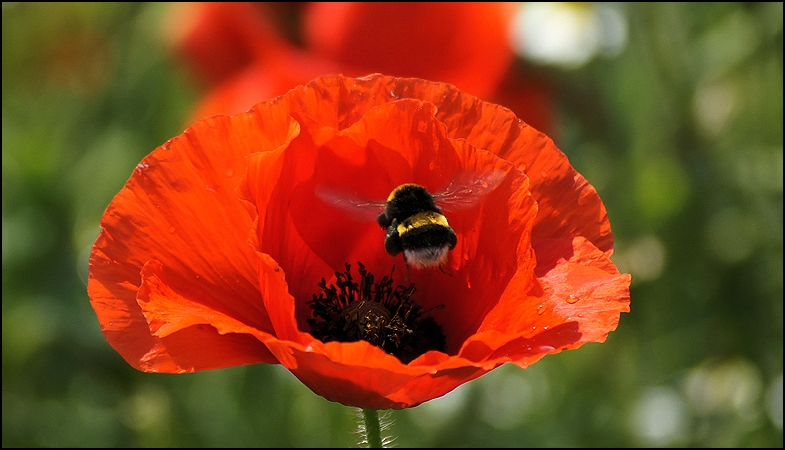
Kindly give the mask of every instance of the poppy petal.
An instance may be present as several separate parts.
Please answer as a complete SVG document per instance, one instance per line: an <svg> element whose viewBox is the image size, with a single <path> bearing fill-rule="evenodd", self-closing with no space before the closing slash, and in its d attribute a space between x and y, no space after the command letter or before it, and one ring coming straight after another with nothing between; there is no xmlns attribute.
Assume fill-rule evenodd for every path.
<svg viewBox="0 0 785 450"><path fill-rule="evenodd" d="M138 303L148 323L151 334L156 340L155 351L149 352L141 360L145 371L175 372L180 373L257 363L275 361L267 349L256 337L252 336L258 329L243 323L233 317L231 311L221 312L222 306L230 304L232 299L221 300L212 297L221 292L200 290L198 285L182 279L175 273L166 270L159 261L151 260L142 269L142 285L139 290ZM170 364L176 364L176 369L171 368ZM194 346L200 350L194 352Z"/></svg>
<svg viewBox="0 0 785 450"><path fill-rule="evenodd" d="M102 218L102 230L91 255L88 291L104 332L111 344L125 348L120 352L138 368L138 359L148 351L143 346L125 347L129 335L133 335L132 341L152 343L147 323L137 303L137 293L141 285L141 269L149 260L156 260L207 292L219 293L214 298L234 299L226 306L238 317L262 330L273 330L266 313L257 306L261 304L255 270L255 257L252 247L246 243L252 224L252 217L233 191L244 171L244 159L247 154L261 149L242 144L242 135L228 133L228 117L217 117L196 124L182 136L171 140L149 155L139 164L123 190L115 197ZM227 150L215 153L216 148Z"/></svg>
<svg viewBox="0 0 785 450"><path fill-rule="evenodd" d="M536 253L547 261L550 258L557 259L553 269L539 278L544 292L541 304L546 305L545 310L541 309L537 312L539 319L531 321L535 325L556 322L560 320L576 320L581 324L582 342L604 342L608 332L616 329L620 313L629 311L629 294L630 274L620 274L606 253L597 248L585 238L578 236L571 240L550 241L548 251L541 250Z"/></svg>
<svg viewBox="0 0 785 450"><path fill-rule="evenodd" d="M401 3L325 2L309 4L303 26L307 47L315 54L340 62L342 67L353 66L406 76L410 76L447 81L472 94L485 97L491 94L513 59L507 32L513 6L505 3L489 2L474 3L470 2L450 3L428 2Z"/></svg>

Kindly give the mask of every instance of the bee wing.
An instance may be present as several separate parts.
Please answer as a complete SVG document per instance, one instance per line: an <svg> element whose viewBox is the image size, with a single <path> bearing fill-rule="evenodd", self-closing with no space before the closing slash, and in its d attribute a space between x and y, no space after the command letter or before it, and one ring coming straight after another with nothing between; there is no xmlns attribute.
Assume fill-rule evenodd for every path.
<svg viewBox="0 0 785 450"><path fill-rule="evenodd" d="M434 198L444 210L451 211L469 209L479 204L483 197L494 191L503 181L507 175L508 170L492 170L479 177L469 174L460 174L454 178L443 188L434 194Z"/></svg>
<svg viewBox="0 0 785 450"><path fill-rule="evenodd" d="M386 201L377 201L362 199L347 193L341 192L331 188L323 186L320 186L315 189L315 194L321 201L330 206L341 210L347 213L353 219L357 221L374 221L377 214L385 209L386 205Z"/></svg>

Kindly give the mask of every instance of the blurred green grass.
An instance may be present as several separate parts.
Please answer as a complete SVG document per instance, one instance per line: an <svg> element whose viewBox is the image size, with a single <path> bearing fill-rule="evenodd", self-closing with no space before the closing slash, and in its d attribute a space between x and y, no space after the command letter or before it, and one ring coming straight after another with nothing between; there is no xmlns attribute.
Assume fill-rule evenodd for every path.
<svg viewBox="0 0 785 450"><path fill-rule="evenodd" d="M619 270L633 274L631 310L605 343L549 356L526 370L507 365L440 398L407 411L392 412L392 432L401 446L782 446L783 278L782 254L783 154L782 3L690 4L636 4L623 5L630 33L626 47L614 58L597 58L578 68L538 67L554 82L558 121L554 141L603 197L613 226ZM102 212L144 156L188 126L185 120L200 95L161 42L161 23L167 4L53 4L7 3L3 5L2 220L3 446L347 446L356 443L350 409L315 396L281 366L257 365L184 375L143 374L132 369L104 340L86 293L87 261Z"/></svg>

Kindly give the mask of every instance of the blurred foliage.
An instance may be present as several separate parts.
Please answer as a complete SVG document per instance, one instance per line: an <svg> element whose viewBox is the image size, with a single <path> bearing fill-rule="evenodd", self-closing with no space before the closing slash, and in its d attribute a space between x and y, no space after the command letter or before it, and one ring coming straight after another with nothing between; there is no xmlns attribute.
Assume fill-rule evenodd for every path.
<svg viewBox="0 0 785 450"><path fill-rule="evenodd" d="M569 69L517 61L523 71L535 71L551 79L558 126L552 138L603 197L614 229L618 269L633 274L631 310L606 342L550 356L525 370L508 365L419 407L390 413L398 446L782 446L783 248L783 44L781 3L689 4L636 3L619 6L630 33L622 52ZM356 443L354 411L316 396L282 367L264 364L183 375L144 374L133 369L105 342L86 293L87 261L102 212L145 155L186 128L185 120L200 95L160 40L167 4L4 3L2 29L2 264L3 446L349 446Z"/></svg>

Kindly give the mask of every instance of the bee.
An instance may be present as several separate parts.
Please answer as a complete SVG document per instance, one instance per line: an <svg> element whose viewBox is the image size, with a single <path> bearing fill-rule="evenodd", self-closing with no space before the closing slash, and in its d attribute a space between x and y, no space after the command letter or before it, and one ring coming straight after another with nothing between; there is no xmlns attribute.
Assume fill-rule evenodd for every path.
<svg viewBox="0 0 785 450"><path fill-rule="evenodd" d="M442 266L446 261L448 252L457 245L457 235L451 227L442 211L436 204L433 195L425 188L415 183L407 183L393 189L386 202L385 210L377 214L377 224L386 229L385 250L393 257L403 252L407 268L411 266L418 269L437 266L446 274Z"/></svg>
<svg viewBox="0 0 785 450"><path fill-rule="evenodd" d="M317 189L317 195L327 203L349 211L359 212L363 210L377 211L383 209L376 217L376 222L386 231L384 243L385 251L393 257L402 253L408 272L410 266L419 269L438 267L443 273L453 276L442 267L447 261L449 251L457 246L458 236L449 223L439 203L449 212L476 206L482 198L497 188L507 175L507 171L495 170L468 181L465 175L457 176L443 188L433 194L421 185L413 183L402 184L394 188L385 202L367 201L359 201L350 197L338 195L329 189Z"/></svg>

